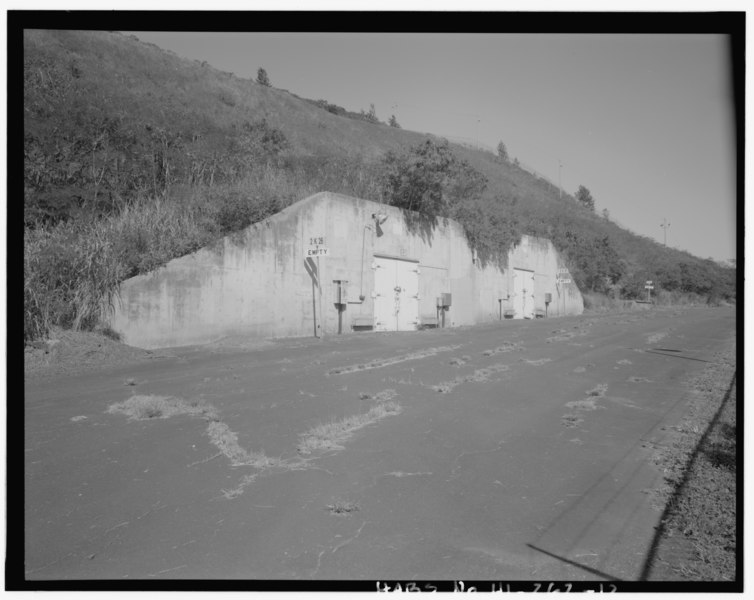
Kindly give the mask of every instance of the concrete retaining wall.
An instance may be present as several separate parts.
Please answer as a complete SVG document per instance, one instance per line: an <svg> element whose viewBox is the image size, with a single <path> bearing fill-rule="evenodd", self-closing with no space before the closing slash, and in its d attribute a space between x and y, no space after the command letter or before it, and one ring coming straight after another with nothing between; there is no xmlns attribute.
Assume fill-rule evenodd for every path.
<svg viewBox="0 0 754 600"><path fill-rule="evenodd" d="M508 269L479 265L468 245L460 225L449 220L408 224L404 211L365 200L324 192L300 201L269 218L186 257L176 259L156 271L124 281L109 322L128 344L145 348L179 346L212 341L232 334L263 338L338 333L335 280L347 280L348 303L341 316L343 331L351 331L351 325L369 322L373 317L374 273L372 267L375 255L419 262L420 317L436 316L436 297L443 292L452 293L453 305L446 315L446 325L467 325L497 319L511 305L513 267L535 272L535 301L543 311L546 291L553 295L547 315L581 314L584 301L575 285L555 285L556 270L564 267L550 241L526 237L511 251ZM318 260L304 258L310 240L323 237L329 255ZM322 318L319 317L319 291L315 282L322 278ZM379 227L371 215L381 212L389 216Z"/></svg>

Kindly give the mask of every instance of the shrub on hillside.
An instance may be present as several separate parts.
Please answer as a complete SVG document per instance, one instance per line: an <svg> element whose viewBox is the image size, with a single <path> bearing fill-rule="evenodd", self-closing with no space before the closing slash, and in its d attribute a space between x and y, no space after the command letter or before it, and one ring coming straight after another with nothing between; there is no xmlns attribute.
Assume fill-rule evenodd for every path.
<svg viewBox="0 0 754 600"><path fill-rule="evenodd" d="M268 74L264 68L259 68L257 72L257 77L256 82L264 86L270 87L271 83Z"/></svg>
<svg viewBox="0 0 754 600"><path fill-rule="evenodd" d="M506 163L510 161L509 156L506 146L504 142L500 141L497 147L497 155L498 159Z"/></svg>
<svg viewBox="0 0 754 600"><path fill-rule="evenodd" d="M486 187L486 178L467 163L457 158L446 140L438 142L428 139L403 153L388 152L382 162L383 167L382 186L384 197L392 205L436 217L449 217L453 207L464 201L479 197Z"/></svg>
<svg viewBox="0 0 754 600"><path fill-rule="evenodd" d="M513 210L516 202L500 198L492 202L479 198L474 198L458 204L453 211L453 218L462 224L466 236L471 246L476 250L479 261L482 266L488 263L496 263L501 266L507 267L508 251L521 241L521 228Z"/></svg>
<svg viewBox="0 0 754 600"><path fill-rule="evenodd" d="M382 195L389 204L426 215L431 221L441 217L453 218L462 225L469 244L475 249L481 264L493 261L503 266L507 263L508 250L520 240L523 231L515 210L516 198L509 200L502 196L494 198L485 197L484 193L487 187L487 178L468 163L455 155L446 140L438 142L429 139L402 153L388 152L383 159L381 181Z"/></svg>
<svg viewBox="0 0 754 600"><path fill-rule="evenodd" d="M361 119L370 123L375 123L375 124L380 122L377 117L375 108L374 104L370 104L370 111L366 112L362 110L360 112L360 117Z"/></svg>
<svg viewBox="0 0 754 600"><path fill-rule="evenodd" d="M323 99L317 100L313 100L305 99L306 101L311 103L333 114L340 116L344 116L347 112L345 108L331 103Z"/></svg>
<svg viewBox="0 0 754 600"><path fill-rule="evenodd" d="M576 199L581 205L589 210L594 211L595 207L595 202L592 196L590 191L584 185L580 185L575 195Z"/></svg>

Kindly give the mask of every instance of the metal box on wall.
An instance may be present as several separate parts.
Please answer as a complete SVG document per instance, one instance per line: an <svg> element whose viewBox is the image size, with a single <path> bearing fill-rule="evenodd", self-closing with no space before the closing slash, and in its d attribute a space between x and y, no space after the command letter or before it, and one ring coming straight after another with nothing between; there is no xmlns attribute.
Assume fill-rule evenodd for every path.
<svg viewBox="0 0 754 600"><path fill-rule="evenodd" d="M348 301L348 293L347 289L348 285L348 280L341 280L339 281L335 281L335 303L345 305Z"/></svg>

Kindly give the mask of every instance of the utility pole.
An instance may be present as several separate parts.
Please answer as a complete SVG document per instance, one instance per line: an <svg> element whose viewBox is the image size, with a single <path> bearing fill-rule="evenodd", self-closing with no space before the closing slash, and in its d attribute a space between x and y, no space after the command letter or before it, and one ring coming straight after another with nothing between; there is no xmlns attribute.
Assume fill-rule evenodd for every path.
<svg viewBox="0 0 754 600"><path fill-rule="evenodd" d="M663 222L660 226L664 231L664 245L667 246L667 229L671 226L670 222L668 222L666 218L665 219L664 217Z"/></svg>
<svg viewBox="0 0 754 600"><path fill-rule="evenodd" d="M559 199L562 199L562 194L561 175L562 163L559 158L558 161L558 177L559 195Z"/></svg>

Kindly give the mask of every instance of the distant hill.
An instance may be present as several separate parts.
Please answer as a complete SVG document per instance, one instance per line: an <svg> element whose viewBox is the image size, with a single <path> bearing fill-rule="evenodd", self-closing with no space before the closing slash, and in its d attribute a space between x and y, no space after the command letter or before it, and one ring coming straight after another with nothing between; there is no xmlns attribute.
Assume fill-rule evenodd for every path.
<svg viewBox="0 0 754 600"><path fill-rule="evenodd" d="M363 110L339 107L337 98L309 99L227 73L117 32L28 30L24 34L24 199L27 312L37 314L50 294L56 295L59 312L77 292L82 297L79 262L86 264L83 239L100 239L109 250L108 290L122 278L149 269L262 218L311 193L328 190L386 202L384 179L385 156L405 156L428 139L440 144L441 138L389 126ZM734 270L664 246L626 230L583 206L550 182L467 141L449 145L456 158L483 176L487 184L464 212L469 231L487 227L485 240L494 234L490 224L504 222L514 233L547 236L564 253L582 290L642 298L644 281L652 278L665 293L729 299L735 298ZM89 321L79 309L65 316L36 318L76 326L96 321L93 299ZM162 219L170 225L168 234L153 230ZM60 270L80 279L60 283ZM90 273L87 285L94 286L100 275Z"/></svg>

